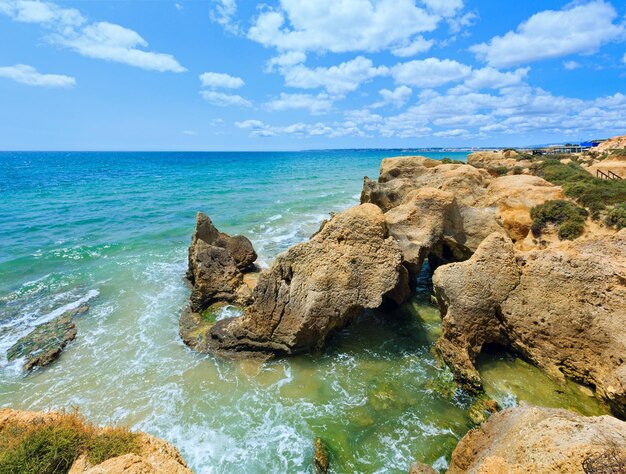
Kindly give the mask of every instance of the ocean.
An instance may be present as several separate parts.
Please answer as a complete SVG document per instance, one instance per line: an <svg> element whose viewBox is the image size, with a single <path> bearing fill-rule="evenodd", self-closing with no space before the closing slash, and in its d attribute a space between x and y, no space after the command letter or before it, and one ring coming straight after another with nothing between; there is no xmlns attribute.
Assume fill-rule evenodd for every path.
<svg viewBox="0 0 626 474"><path fill-rule="evenodd" d="M224 360L190 351L178 337L178 317L190 293L183 280L196 211L206 212L221 231L248 236L258 252L260 266L268 267L277 254L308 238L328 215L358 203L363 176L377 177L381 158L405 153L465 160L467 153L424 153L377 150L340 150L272 153L0 152L0 406L36 410L77 406L88 419L101 424L123 424L166 439L176 446L197 473L223 473L312 472L313 439L319 436L328 444L333 472L405 472L415 458L444 470L455 444L471 426L466 411L472 399L462 392L445 393L452 375L435 361L430 349L440 330L438 311L429 303L426 280L423 294L394 314L371 311L332 338L325 352L265 363ZM91 310L77 319L78 335L54 364L29 374L22 374L19 361L8 363L4 355L9 347L36 326L86 302ZM555 406L575 405L579 411L593 413L600 409L590 401L580 400L574 388L556 396L542 375L514 360L487 361L486 372L493 373L492 395L504 405L535 397Z"/></svg>

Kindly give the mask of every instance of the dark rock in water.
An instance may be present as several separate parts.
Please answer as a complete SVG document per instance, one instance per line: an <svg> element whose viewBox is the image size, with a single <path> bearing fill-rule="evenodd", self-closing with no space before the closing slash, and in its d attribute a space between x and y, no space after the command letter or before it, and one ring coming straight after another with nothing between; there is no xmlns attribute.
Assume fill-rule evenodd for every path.
<svg viewBox="0 0 626 474"><path fill-rule="evenodd" d="M438 474L438 471L437 471L432 467L426 464L418 462L413 462L410 467L409 474Z"/></svg>
<svg viewBox="0 0 626 474"><path fill-rule="evenodd" d="M402 303L409 296L408 273L402 262L402 255L396 242L389 234L382 211L372 204L364 204L339 213L308 241L294 246L278 257L270 269L262 272L253 294L253 303L247 308L243 317L219 321L211 330L210 349L223 355L260 356L291 355L322 347L328 334L349 324L366 308L377 308L386 300Z"/></svg>
<svg viewBox="0 0 626 474"><path fill-rule="evenodd" d="M11 361L17 358L25 358L23 368L27 371L37 367L42 367L47 365L54 361L58 357L65 346L77 336L77 329L72 319L77 315L87 312L89 308L87 305L83 305L78 308L66 312L55 319L39 326L26 336L17 341L7 352L7 359Z"/></svg>
<svg viewBox="0 0 626 474"><path fill-rule="evenodd" d="M499 405L495 400L488 398L485 394L481 394L471 406L468 412L468 414L471 420L475 425L479 425L487 421L492 413L496 413L499 409Z"/></svg>
<svg viewBox="0 0 626 474"><path fill-rule="evenodd" d="M244 282L243 272L254 270L254 262L257 256L250 241L245 236L236 236L232 237L217 230L209 218L205 214L198 212L197 217L196 228L189 251L187 277L193 286L192 294L190 299L191 311L200 312L209 306L217 302L227 302L245 305L249 303L251 294L250 290Z"/></svg>
<svg viewBox="0 0 626 474"><path fill-rule="evenodd" d="M323 474L327 473L329 465L328 453L327 452L326 447L321 439L316 437L314 445L314 460L315 470L317 474Z"/></svg>

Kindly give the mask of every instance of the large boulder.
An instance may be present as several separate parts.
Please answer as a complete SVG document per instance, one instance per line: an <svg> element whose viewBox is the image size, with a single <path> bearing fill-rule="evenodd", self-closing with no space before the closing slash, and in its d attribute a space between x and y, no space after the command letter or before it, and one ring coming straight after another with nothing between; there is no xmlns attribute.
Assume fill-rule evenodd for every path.
<svg viewBox="0 0 626 474"><path fill-rule="evenodd" d="M507 150L490 150L475 152L468 155L467 162L471 165L480 168L491 168L504 167L511 168L517 165L517 159L521 156L514 150L509 149Z"/></svg>
<svg viewBox="0 0 626 474"><path fill-rule="evenodd" d="M453 452L448 474L478 473L509 474L544 473L611 473L626 472L626 423L610 416L585 417L563 409L551 409L524 405L494 414L479 428L472 430L463 437Z"/></svg>
<svg viewBox="0 0 626 474"><path fill-rule="evenodd" d="M250 293L248 287L244 282L244 272L253 270L257 256L250 241L244 236L230 236L217 230L209 218L200 211L197 215L196 227L189 250L187 276L193 288L190 300L191 311L200 312L215 302L230 302L240 304L247 304L250 299Z"/></svg>
<svg viewBox="0 0 626 474"><path fill-rule="evenodd" d="M554 245L544 250L516 252L510 239L498 234L489 235L469 260L440 267L434 273L433 284L443 318L442 335L437 344L438 350L451 367L458 381L468 390L477 391L481 388L480 376L473 365L485 344L498 344L519 354L558 378L567 376L595 388L596 396L608 403L614 414L626 417L626 330L626 229L617 234L592 237Z"/></svg>
<svg viewBox="0 0 626 474"><path fill-rule="evenodd" d="M218 321L210 331L209 350L228 355L290 355L321 347L329 333L348 324L366 308L377 308L387 299L400 303L409 296L407 272L402 263L402 255L396 242L389 234L382 211L372 204L364 204L339 213L323 226L321 230L307 242L296 245L277 257L271 268L261 273L253 295L253 302L246 310L244 316Z"/></svg>

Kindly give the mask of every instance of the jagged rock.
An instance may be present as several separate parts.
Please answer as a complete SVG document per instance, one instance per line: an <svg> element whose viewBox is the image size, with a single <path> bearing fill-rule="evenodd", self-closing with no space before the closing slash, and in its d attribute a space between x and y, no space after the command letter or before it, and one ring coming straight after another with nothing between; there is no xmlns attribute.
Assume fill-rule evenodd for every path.
<svg viewBox="0 0 626 474"><path fill-rule="evenodd" d="M261 273L253 295L253 303L247 308L243 317L221 320L210 331L210 349L223 354L236 355L286 355L299 353L321 347L329 333L348 324L366 308L377 308L387 299L402 303L409 295L407 272L402 263L402 255L396 241L389 236L383 213L377 206L367 204L354 207L336 215L309 241L296 245L277 257L271 268Z"/></svg>
<svg viewBox="0 0 626 474"><path fill-rule="evenodd" d="M77 315L85 313L89 310L89 306L85 305L81 305L80 307L67 311L58 317L37 327L27 335L19 339L7 352L7 360L11 361L15 359L25 357L23 368L26 372L37 367L42 367L51 363L59 357L64 347L76 337L77 333L77 329L73 319Z"/></svg>
<svg viewBox="0 0 626 474"><path fill-rule="evenodd" d="M480 377L473 364L485 344L498 344L522 356L556 377L568 376L596 389L596 396L608 403L616 415L626 417L626 331L626 229L615 235L606 235L557 244L544 250L515 252L511 241L502 235L494 234L488 237L469 260L440 267L434 272L433 285L443 315L442 335L435 346L452 369L458 382L468 390L477 391L481 389Z"/></svg>
<svg viewBox="0 0 626 474"><path fill-rule="evenodd" d="M540 408L524 405L494 414L479 428L472 430L462 438L453 453L448 474L475 473L491 473L514 474L539 473L609 473L626 472L626 423L610 416L584 417L563 409Z"/></svg>
<svg viewBox="0 0 626 474"><path fill-rule="evenodd" d="M364 181L364 186L361 196L361 203L372 203L377 205L385 212L401 204L409 193L421 187L429 187L452 192L459 203L463 204L472 202L484 193L491 178L485 170L480 170L470 165L456 164L443 164L439 161L421 157L399 157L384 159L381 164L380 176L378 181L373 181L366 177Z"/></svg>
<svg viewBox="0 0 626 474"><path fill-rule="evenodd" d="M514 150L494 150L492 151L481 151L472 153L468 156L467 161L470 165L481 168L489 168L504 167L511 168L515 166L519 166L517 159L520 155Z"/></svg>
<svg viewBox="0 0 626 474"><path fill-rule="evenodd" d="M443 237L446 221L450 220L449 216L454 204L454 196L449 192L427 187L413 191L406 196L404 203L386 212L385 219L390 233L398 242L403 252L404 265L415 275L419 274L423 263L431 250Z"/></svg>
<svg viewBox="0 0 626 474"><path fill-rule="evenodd" d="M254 270L254 262L257 257L250 241L245 236L236 236L232 237L217 230L209 218L200 211L197 215L196 228L189 251L187 276L193 287L190 302L191 311L199 312L216 302L230 302L238 304L247 304L250 300L250 290L244 282L243 272Z"/></svg>

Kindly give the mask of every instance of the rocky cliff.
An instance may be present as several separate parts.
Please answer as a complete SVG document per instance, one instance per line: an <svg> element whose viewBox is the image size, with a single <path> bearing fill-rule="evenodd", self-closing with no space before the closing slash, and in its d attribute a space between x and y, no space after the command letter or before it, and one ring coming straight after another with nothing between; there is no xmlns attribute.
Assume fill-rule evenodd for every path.
<svg viewBox="0 0 626 474"><path fill-rule="evenodd" d="M493 414L487 423L465 435L454 450L448 474L472 473L479 474L574 473L617 473L626 472L626 423L609 416L593 417L584 417L566 410L522 406Z"/></svg>
<svg viewBox="0 0 626 474"><path fill-rule="evenodd" d="M440 267L434 272L433 283L443 318L443 330L437 348L465 388L475 392L481 388L480 377L473 364L485 344L498 344L524 357L556 377L570 377L595 388L598 397L608 403L615 415L626 416L626 300L626 230L615 234L556 244L544 250L516 252L509 237L496 233L490 235L469 260Z"/></svg>

